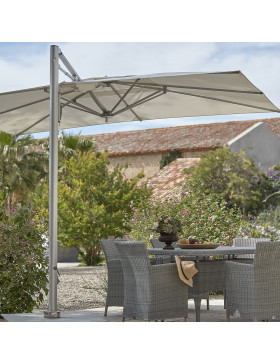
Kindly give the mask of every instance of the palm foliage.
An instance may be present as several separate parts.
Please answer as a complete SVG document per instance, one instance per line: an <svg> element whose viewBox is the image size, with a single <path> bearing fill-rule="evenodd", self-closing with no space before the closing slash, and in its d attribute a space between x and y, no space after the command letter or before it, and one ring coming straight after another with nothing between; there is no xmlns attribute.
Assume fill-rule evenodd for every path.
<svg viewBox="0 0 280 364"><path fill-rule="evenodd" d="M39 180L46 175L46 171L44 153L37 148L31 136L18 137L0 131L0 194L1 200L6 202L8 208L10 202L15 201L27 191L31 189L34 189Z"/></svg>

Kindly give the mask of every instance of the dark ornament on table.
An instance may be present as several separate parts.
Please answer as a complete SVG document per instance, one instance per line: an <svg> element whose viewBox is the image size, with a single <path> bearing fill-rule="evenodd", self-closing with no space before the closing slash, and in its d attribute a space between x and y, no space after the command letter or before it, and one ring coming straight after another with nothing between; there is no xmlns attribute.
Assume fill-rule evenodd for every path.
<svg viewBox="0 0 280 364"><path fill-rule="evenodd" d="M172 243L178 241L178 236L173 233L169 233L163 232L161 230L158 240L162 242L165 242L166 245L162 248L165 249L173 250L175 248L172 245Z"/></svg>
<svg viewBox="0 0 280 364"><path fill-rule="evenodd" d="M198 239L194 238L190 238L188 239L190 244L195 244L193 243L199 242Z"/></svg>

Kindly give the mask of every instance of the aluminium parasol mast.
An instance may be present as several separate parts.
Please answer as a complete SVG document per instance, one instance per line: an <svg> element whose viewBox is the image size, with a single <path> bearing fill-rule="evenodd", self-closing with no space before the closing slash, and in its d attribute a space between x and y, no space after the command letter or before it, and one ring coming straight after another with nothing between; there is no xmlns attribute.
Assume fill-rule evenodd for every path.
<svg viewBox="0 0 280 364"><path fill-rule="evenodd" d="M60 121L60 106L59 83L59 69L74 81L79 81L80 78L74 69L60 50L58 46L52 45L50 48L50 126L49 167L49 283L48 306L48 311L43 312L46 318L60 318L60 313L57 309L57 206L58 184L58 125ZM71 75L61 68L59 64L59 58L64 64Z"/></svg>

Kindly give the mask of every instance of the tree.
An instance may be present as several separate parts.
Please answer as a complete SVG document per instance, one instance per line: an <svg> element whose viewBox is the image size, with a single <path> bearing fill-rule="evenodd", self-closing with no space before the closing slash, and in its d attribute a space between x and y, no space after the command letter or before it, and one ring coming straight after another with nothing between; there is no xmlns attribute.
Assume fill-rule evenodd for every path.
<svg viewBox="0 0 280 364"><path fill-rule="evenodd" d="M68 134L63 131L62 136L59 140L59 153L61 157L63 157L68 160L69 159L78 151L79 151L83 153L90 151L95 151L94 139L90 137L86 137L79 135L81 134L76 135L72 135L71 133Z"/></svg>
<svg viewBox="0 0 280 364"><path fill-rule="evenodd" d="M61 245L71 247L76 247L88 265L93 265L97 264L101 252L100 239L111 236L122 237L127 228L123 223L123 215L132 213L130 207L131 201L136 205L150 196L150 192L145 185L137 186L138 178L130 180L124 178L122 171L124 167L118 166L110 172L107 152L102 154L90 151L83 153L79 151L66 162L66 171L63 181L61 180L58 185L58 238ZM33 197L33 202L47 221L48 218L48 185L43 185L38 194Z"/></svg>
<svg viewBox="0 0 280 364"><path fill-rule="evenodd" d="M44 154L36 151L34 141L31 136L19 137L2 132L0 132L0 186L1 200L6 202L6 209L9 211L10 202L16 202L20 196L23 196L25 192L31 189L34 189L39 180L46 175Z"/></svg>
<svg viewBox="0 0 280 364"><path fill-rule="evenodd" d="M94 138L81 136L80 134L74 135L70 133L67 134L66 132L62 131L62 135L58 141L58 160L59 178L62 179L65 172L66 165L65 164L66 160L68 160L72 157L79 151L83 153L90 151L96 151L95 140ZM46 152L47 156L49 152L49 139L44 139L38 142Z"/></svg>
<svg viewBox="0 0 280 364"><path fill-rule="evenodd" d="M198 195L202 192L209 194L213 194L222 200L226 200L229 206L238 206L244 214L250 212L254 212L263 206L263 200L266 195L268 182L264 174L258 169L253 160L246 158L244 150L237 153L231 153L229 148L221 148L201 156L201 162L195 167L187 170L189 175L188 179Z"/></svg>

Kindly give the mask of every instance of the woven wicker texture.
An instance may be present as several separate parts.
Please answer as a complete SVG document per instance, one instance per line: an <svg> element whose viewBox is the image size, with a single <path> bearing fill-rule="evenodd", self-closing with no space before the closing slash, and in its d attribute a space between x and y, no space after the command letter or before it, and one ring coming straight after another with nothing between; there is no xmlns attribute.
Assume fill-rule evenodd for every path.
<svg viewBox="0 0 280 364"><path fill-rule="evenodd" d="M124 239L102 239L100 242L105 255L106 262L107 266L108 276L108 280L107 295L104 315L107 316L108 308L110 306L123 306L124 296L124 285L123 270L120 259L119 254L117 250L115 242L120 241L127 241ZM165 262L169 262L170 258L166 256L158 256L150 259L151 264L162 264Z"/></svg>
<svg viewBox="0 0 280 364"><path fill-rule="evenodd" d="M171 255L186 256L195 256L196 260L201 257L220 256L230 256L230 255L234 256L246 254L253 254L255 251L255 247L241 247L225 246L221 246L214 249L184 249L176 248L173 250L165 250L157 248L147 249L149 254L154 255Z"/></svg>
<svg viewBox="0 0 280 364"><path fill-rule="evenodd" d="M227 317L232 316L236 318L251 319L255 321L266 320L271 320L273 317L280 318L280 268L279 264L280 258L280 242L257 242L254 263L252 264L244 264L237 262L226 261L226 268L227 305Z"/></svg>
<svg viewBox="0 0 280 364"><path fill-rule="evenodd" d="M124 283L123 272L121 263L118 252L116 248L115 241L114 239L110 239L106 240L100 240L105 255L108 273L108 282L107 295L105 309L105 315L107 315L107 310L108 306L123 306L124 296Z"/></svg>
<svg viewBox="0 0 280 364"><path fill-rule="evenodd" d="M198 273L193 277L193 286L191 289L191 293L195 295L200 297L209 291L221 290L225 290L225 260L208 260L196 262L196 268L198 269Z"/></svg>
<svg viewBox="0 0 280 364"><path fill-rule="evenodd" d="M192 287L189 287L189 291L188 295L189 299L194 299L195 303L195 307L197 305L199 305L199 311L201 303L200 301L202 299L206 299L207 301L207 308L209 311L209 293L202 293L198 295L195 293L194 292ZM150 239L151 245L152 243L153 248L163 248L165 245L165 243L161 242L157 239ZM180 256L180 258L183 262L185 260L190 261L188 260L195 261L197 257L193 256L189 256L185 257ZM171 261L169 262L174 262L174 256L171 256L167 258ZM177 246L177 242L172 243L175 249ZM163 255L162 258L162 259L166 259L167 257ZM200 300L195 300L195 298L199 298ZM203 258L204 257L200 258L203 259Z"/></svg>
<svg viewBox="0 0 280 364"><path fill-rule="evenodd" d="M176 264L172 263L168 264L151 265L148 255L146 247L144 242L125 242L116 242L116 246L121 260L124 274L124 282L125 286L124 293L124 304L123 317L135 318L145 320L162 320L172 318L188 317L188 287L179 279Z"/></svg>
<svg viewBox="0 0 280 364"><path fill-rule="evenodd" d="M203 260L195 263L198 272L193 278L193 287L189 287L189 296L194 298L196 314L196 321L200 321L200 313L201 299L209 297L209 291L221 290L225 291L225 260Z"/></svg>
<svg viewBox="0 0 280 364"><path fill-rule="evenodd" d="M236 238L234 239L233 240L233 246L240 247L255 247L257 242L267 242L271 240L268 238ZM244 258L254 259L254 255L252 254L246 254L238 256L237 260L241 260L240 261Z"/></svg>

